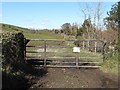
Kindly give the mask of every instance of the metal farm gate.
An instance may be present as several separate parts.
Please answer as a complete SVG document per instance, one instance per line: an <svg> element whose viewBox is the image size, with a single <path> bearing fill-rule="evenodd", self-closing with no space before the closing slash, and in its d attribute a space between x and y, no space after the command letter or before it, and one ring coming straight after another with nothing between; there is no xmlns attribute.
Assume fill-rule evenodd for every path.
<svg viewBox="0 0 120 90"><path fill-rule="evenodd" d="M31 64L35 67L74 67L78 68L80 67L91 68L95 68L100 67L103 61L104 49L104 42L101 40L87 40L89 39L81 40L67 40L49 39L31 39L27 45L26 46L26 58L27 62Z"/></svg>

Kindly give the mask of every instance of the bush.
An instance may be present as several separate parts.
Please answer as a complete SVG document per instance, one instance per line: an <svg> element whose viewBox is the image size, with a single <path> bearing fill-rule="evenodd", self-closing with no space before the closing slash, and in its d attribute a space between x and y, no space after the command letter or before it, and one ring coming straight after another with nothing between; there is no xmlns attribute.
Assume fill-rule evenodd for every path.
<svg viewBox="0 0 120 90"><path fill-rule="evenodd" d="M23 63L24 63L24 53L25 47L24 40L25 42L24 35L21 33L8 33L3 35L2 46L2 54L3 58L2 56L3 60L2 63L3 67L3 71L4 70L9 73L10 72L13 70L18 70L20 65Z"/></svg>

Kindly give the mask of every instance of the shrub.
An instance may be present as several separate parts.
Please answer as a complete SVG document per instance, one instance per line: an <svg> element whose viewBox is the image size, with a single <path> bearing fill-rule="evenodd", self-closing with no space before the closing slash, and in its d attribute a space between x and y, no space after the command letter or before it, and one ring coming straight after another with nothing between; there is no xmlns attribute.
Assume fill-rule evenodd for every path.
<svg viewBox="0 0 120 90"><path fill-rule="evenodd" d="M25 47L24 40L25 42L24 35L21 33L8 33L3 35L2 46L2 54L3 58L2 56L3 60L2 62L3 70L4 70L9 73L10 72L13 70L18 70L19 66L23 63L24 63L24 51Z"/></svg>

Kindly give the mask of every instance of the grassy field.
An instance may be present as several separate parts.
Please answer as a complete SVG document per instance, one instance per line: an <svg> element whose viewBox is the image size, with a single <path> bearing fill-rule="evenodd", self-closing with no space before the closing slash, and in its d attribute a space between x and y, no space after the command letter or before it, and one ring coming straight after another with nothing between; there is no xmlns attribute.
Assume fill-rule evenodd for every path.
<svg viewBox="0 0 120 90"><path fill-rule="evenodd" d="M63 36L62 36L58 34L54 34L53 32L50 32L42 30L34 33L30 32L23 32L23 34L24 34L26 38L31 39L63 39Z"/></svg>
<svg viewBox="0 0 120 90"><path fill-rule="evenodd" d="M22 28L17 26L5 24L1 24L0 22L0 26L2 27L2 31L3 33L16 32L22 32L24 34L25 38L32 39L63 39L63 36L58 34L55 34L54 32L46 30L31 30L26 28Z"/></svg>

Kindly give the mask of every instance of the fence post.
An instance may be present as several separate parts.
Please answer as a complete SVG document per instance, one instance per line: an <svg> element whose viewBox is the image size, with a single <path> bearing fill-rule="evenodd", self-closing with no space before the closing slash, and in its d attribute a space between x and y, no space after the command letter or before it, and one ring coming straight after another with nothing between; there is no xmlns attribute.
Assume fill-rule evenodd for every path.
<svg viewBox="0 0 120 90"><path fill-rule="evenodd" d="M96 46L97 48L97 42L95 40L95 54L97 50Z"/></svg>
<svg viewBox="0 0 120 90"><path fill-rule="evenodd" d="M103 58L103 63L105 59L106 50L105 50L107 42L106 43L106 39L103 43L103 52L102 50Z"/></svg>
<svg viewBox="0 0 120 90"><path fill-rule="evenodd" d="M46 40L44 40L44 66L46 66Z"/></svg>
<svg viewBox="0 0 120 90"><path fill-rule="evenodd" d="M89 49L90 47L90 43L88 39L88 50L91 50Z"/></svg>
<svg viewBox="0 0 120 90"><path fill-rule="evenodd" d="M83 39L83 50L84 48L84 44L85 44Z"/></svg>
<svg viewBox="0 0 120 90"><path fill-rule="evenodd" d="M26 44L25 41L26 43L26 38L24 38L24 58L26 61Z"/></svg>

